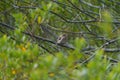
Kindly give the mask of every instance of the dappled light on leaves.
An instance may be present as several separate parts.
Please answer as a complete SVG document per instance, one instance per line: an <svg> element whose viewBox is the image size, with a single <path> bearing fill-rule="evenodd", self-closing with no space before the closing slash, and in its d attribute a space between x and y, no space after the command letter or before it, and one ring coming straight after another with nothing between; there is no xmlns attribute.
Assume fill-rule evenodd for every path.
<svg viewBox="0 0 120 80"><path fill-rule="evenodd" d="M120 24L119 15L120 11L119 0L0 0L0 79L3 80L82 80L120 80L120 70L119 66L120 58L120 35L119 37L120 29Z"/></svg>

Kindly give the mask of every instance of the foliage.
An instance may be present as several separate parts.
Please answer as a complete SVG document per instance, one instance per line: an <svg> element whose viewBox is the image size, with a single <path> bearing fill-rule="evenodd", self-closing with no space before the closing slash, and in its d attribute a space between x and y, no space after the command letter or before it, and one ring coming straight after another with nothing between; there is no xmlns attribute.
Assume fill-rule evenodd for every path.
<svg viewBox="0 0 120 80"><path fill-rule="evenodd" d="M13 0L1 0L0 3L0 61L0 79L3 80L104 80L119 80L120 76L120 65L119 61L120 57L119 52L120 54L119 42L120 44L119 37L119 4L119 0L114 1L114 0L85 0L17 0L19 1ZM67 34L67 38L65 38L67 42L63 43L57 44L57 39L60 34Z"/></svg>

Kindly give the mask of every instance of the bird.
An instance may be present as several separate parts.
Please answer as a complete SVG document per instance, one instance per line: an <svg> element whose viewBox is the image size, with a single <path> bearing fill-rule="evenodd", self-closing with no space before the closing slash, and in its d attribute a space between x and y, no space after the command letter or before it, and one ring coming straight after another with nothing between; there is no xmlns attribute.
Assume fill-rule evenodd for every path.
<svg viewBox="0 0 120 80"><path fill-rule="evenodd" d="M57 39L57 42L55 43L60 44L65 44L67 42L68 36L68 35L64 33L65 34L60 35Z"/></svg>

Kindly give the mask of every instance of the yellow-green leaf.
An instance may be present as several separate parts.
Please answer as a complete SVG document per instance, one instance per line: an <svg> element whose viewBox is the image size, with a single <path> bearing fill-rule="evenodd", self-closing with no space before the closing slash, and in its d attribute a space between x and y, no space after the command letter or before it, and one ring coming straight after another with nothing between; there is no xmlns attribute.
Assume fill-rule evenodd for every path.
<svg viewBox="0 0 120 80"><path fill-rule="evenodd" d="M41 15L40 17L39 15L37 21L39 25L42 21Z"/></svg>

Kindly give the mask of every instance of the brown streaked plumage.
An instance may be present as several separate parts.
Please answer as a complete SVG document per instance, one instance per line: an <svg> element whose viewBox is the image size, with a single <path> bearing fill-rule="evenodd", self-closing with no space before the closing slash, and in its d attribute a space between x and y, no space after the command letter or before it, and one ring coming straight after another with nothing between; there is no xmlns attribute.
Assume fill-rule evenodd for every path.
<svg viewBox="0 0 120 80"><path fill-rule="evenodd" d="M68 41L67 40L68 35L67 34L63 34L59 36L57 40L57 44L64 44Z"/></svg>

